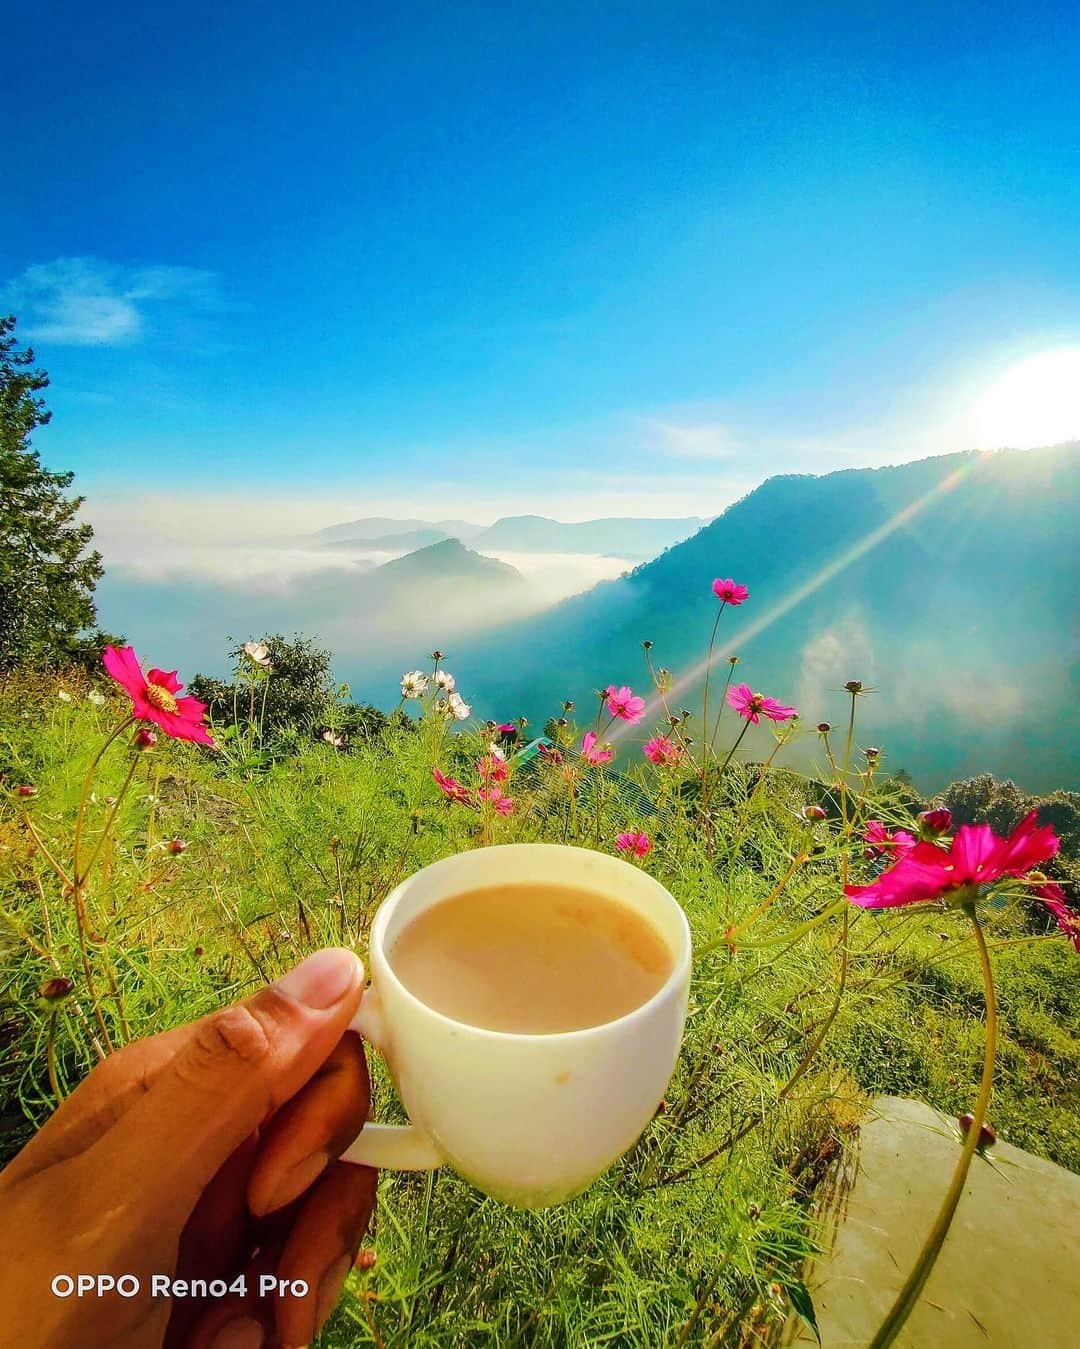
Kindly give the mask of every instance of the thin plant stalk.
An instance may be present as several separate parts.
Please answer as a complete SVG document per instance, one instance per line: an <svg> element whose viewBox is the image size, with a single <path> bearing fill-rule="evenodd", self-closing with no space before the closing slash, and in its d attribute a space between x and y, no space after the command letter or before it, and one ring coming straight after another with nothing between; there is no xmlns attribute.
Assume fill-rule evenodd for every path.
<svg viewBox="0 0 1080 1349"><path fill-rule="evenodd" d="M720 619L727 603L722 601L716 615L712 629L708 646L703 694L703 735L707 741L709 728L709 717L708 713L709 701L709 689L711 670L716 638ZM709 745L702 748L704 759L707 763Z"/></svg>
<svg viewBox="0 0 1080 1349"><path fill-rule="evenodd" d="M105 753L114 741L136 721L135 717L129 716L114 729L100 748L89 766L82 787L76 818L74 840L74 872L77 878L81 871L80 860L85 811L94 775Z"/></svg>
<svg viewBox="0 0 1080 1349"><path fill-rule="evenodd" d="M997 1029L997 1012L991 960L982 927L972 907L967 910L979 951L986 1006L986 1035L981 1084L972 1119L950 1184L934 1224L923 1245L913 1269L871 1344L870 1349L886 1349L893 1344L915 1306L944 1244L964 1189L973 1156L977 1150L990 1099L994 1075Z"/></svg>
<svg viewBox="0 0 1080 1349"><path fill-rule="evenodd" d="M55 1009L50 1013L47 1037L46 1060L47 1071L50 1087L58 1103L65 1098L60 1084L57 1070L55 1046L56 1034L57 1010Z"/></svg>

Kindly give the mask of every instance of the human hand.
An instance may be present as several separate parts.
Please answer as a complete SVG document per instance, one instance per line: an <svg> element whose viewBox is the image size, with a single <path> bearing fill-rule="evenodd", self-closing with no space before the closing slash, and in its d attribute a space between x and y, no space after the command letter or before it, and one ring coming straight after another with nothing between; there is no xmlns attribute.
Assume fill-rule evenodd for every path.
<svg viewBox="0 0 1080 1349"><path fill-rule="evenodd" d="M360 1039L345 1032L360 1003L364 984L363 966L351 951L320 950L252 998L185 1026L132 1043L99 1064L0 1175L0 1306L4 1308L5 1343L32 1346L133 1346L137 1349L249 1349L306 1345L332 1310L374 1208L376 1172L336 1160L368 1118L369 1080ZM135 1275L140 1291L134 1296L57 1297L50 1288L55 1274ZM232 1282L244 1274L248 1292L212 1298L150 1296L152 1274ZM259 1274L276 1274L291 1290L259 1297ZM308 1286L303 1296L291 1287L298 1279Z"/></svg>

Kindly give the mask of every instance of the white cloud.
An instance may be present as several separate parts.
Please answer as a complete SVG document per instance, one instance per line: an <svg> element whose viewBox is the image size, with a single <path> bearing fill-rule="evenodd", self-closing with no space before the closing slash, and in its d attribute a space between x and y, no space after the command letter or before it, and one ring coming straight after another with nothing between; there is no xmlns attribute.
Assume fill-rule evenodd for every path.
<svg viewBox="0 0 1080 1349"><path fill-rule="evenodd" d="M657 420L647 420L645 424L649 433L650 447L662 454L678 458L709 459L727 459L742 447L730 427L724 423L710 422L683 424Z"/></svg>
<svg viewBox="0 0 1080 1349"><path fill-rule="evenodd" d="M194 268L161 265L130 267L90 257L66 257L30 266L3 288L5 301L21 313L29 339L61 345L96 346L129 345L142 341L151 331L159 305L182 303L187 309L206 310L218 305L214 273Z"/></svg>

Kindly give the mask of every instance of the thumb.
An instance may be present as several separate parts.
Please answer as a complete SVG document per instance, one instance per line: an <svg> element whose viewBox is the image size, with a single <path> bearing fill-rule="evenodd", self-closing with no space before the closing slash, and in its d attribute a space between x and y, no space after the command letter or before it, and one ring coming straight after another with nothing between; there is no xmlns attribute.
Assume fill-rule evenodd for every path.
<svg viewBox="0 0 1080 1349"><path fill-rule="evenodd" d="M143 1097L93 1148L111 1168L134 1167L143 1197L152 1197L164 1186L175 1203L183 1201L182 1216L237 1147L316 1073L342 1036L358 1007L365 982L362 962L349 950L333 948L316 952L272 984L246 1000L212 1014L188 1027L189 1035Z"/></svg>

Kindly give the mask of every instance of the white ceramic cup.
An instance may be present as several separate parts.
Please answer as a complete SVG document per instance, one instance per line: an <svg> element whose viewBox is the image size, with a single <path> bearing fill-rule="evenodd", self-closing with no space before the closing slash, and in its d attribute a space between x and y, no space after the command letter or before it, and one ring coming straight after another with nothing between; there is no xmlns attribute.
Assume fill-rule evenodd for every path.
<svg viewBox="0 0 1080 1349"><path fill-rule="evenodd" d="M379 1168L431 1169L446 1163L488 1195L517 1206L535 1208L558 1203L581 1191L635 1142L654 1115L675 1067L687 1011L691 958L690 931L682 908L662 885L639 868L600 852L551 844L517 844L466 851L433 863L404 881L382 903L372 925L369 954L371 982L352 1027L383 1053L411 1123L405 1126L368 1123L342 1159ZM475 888L522 883L579 886L622 902L643 915L665 939L672 953L672 971L661 989L641 1005L612 1022L577 1030L548 1034L506 1033L458 1022L425 1005L397 979L388 953L401 930L431 905Z"/></svg>

